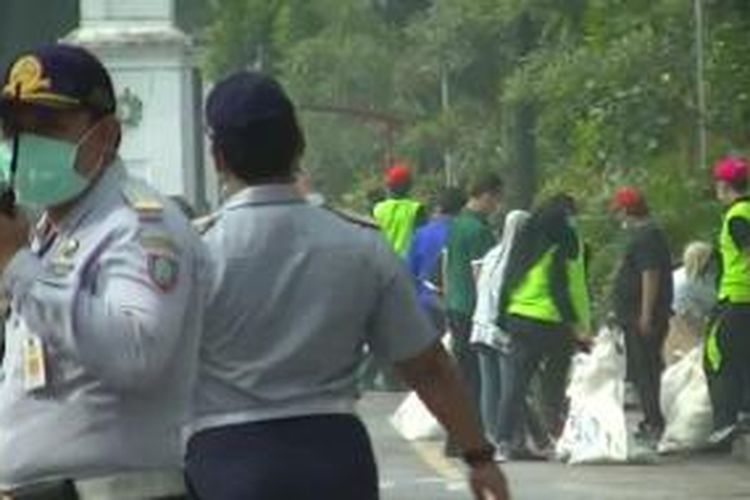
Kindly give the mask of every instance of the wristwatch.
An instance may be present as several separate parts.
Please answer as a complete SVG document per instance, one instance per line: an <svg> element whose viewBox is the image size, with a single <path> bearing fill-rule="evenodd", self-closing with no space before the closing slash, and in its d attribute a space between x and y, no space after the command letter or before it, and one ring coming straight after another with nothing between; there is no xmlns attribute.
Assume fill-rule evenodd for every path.
<svg viewBox="0 0 750 500"><path fill-rule="evenodd" d="M488 443L481 447L464 451L462 455L462 459L467 466L474 468L490 463L494 462L495 447Z"/></svg>

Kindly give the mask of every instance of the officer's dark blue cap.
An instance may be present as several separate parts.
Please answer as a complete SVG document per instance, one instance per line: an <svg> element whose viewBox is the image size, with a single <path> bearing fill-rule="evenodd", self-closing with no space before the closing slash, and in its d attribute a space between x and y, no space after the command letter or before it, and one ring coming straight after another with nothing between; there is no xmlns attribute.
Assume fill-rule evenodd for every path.
<svg viewBox="0 0 750 500"><path fill-rule="evenodd" d="M111 79L103 64L93 55L83 48L67 44L44 45L20 56L11 64L5 76L0 94L0 109L5 109L9 103L27 104L58 109L69 109L82 108L104 114L115 113L116 101Z"/></svg>
<svg viewBox="0 0 750 500"><path fill-rule="evenodd" d="M214 132L220 134L224 131L230 131L244 128L256 122L273 119L290 120L295 120L294 106L279 83L270 77L257 72L243 71L233 75L218 83L208 97L206 108L207 123Z"/></svg>

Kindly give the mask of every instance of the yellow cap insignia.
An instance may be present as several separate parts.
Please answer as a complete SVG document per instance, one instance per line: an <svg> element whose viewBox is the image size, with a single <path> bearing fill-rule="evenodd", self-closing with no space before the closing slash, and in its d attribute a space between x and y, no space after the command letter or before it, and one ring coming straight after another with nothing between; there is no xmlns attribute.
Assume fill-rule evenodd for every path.
<svg viewBox="0 0 750 500"><path fill-rule="evenodd" d="M44 76L44 69L40 60L35 56L24 56L17 60L12 66L8 80L2 92L3 96L7 98L15 98L19 89L20 93L19 98L23 101L34 102L51 106L66 107L80 105L80 100L55 92L52 86L52 81Z"/></svg>
<svg viewBox="0 0 750 500"><path fill-rule="evenodd" d="M12 67L7 84L4 88L3 93L9 96L15 96L19 87L22 96L37 94L51 89L51 81L44 77L44 73L42 65L38 58L34 56L26 56L17 60Z"/></svg>

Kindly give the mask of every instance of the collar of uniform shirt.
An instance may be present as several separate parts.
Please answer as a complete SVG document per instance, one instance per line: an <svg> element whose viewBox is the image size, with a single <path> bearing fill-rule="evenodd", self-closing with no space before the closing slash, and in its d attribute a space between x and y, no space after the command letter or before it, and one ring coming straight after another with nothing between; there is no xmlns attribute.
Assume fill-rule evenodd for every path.
<svg viewBox="0 0 750 500"><path fill-rule="evenodd" d="M240 191L231 196L226 202L224 206L226 210L231 210L242 207L247 206L278 205L293 204L306 204L305 200L298 192L294 184L266 184L268 185L250 186Z"/></svg>
<svg viewBox="0 0 750 500"><path fill-rule="evenodd" d="M54 243L58 233L58 229L52 221L47 213L44 213L40 218L32 232L31 239L31 250L40 257L44 255Z"/></svg>
<svg viewBox="0 0 750 500"><path fill-rule="evenodd" d="M60 221L55 226L59 233L69 233L75 230L81 223L98 205L98 201L110 191L112 187L120 183L125 174L125 170L121 160L118 157L113 164L106 168L101 177L95 181L95 184L83 196L66 216Z"/></svg>

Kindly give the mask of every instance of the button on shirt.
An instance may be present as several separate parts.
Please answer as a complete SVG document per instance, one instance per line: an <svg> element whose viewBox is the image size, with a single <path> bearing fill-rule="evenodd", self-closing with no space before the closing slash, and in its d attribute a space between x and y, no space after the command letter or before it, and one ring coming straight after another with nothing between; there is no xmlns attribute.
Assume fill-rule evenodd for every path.
<svg viewBox="0 0 750 500"><path fill-rule="evenodd" d="M129 178L118 160L60 223L36 236L30 249L20 251L6 268L2 281L3 290L11 297L11 314L6 323L6 351L0 379L0 483L1 490L57 478L83 479L121 472L180 467L181 461L181 429L185 422L196 368L199 329L209 278L204 245L177 209L146 186ZM40 339L44 351L46 383L30 390L24 372L24 344L30 337ZM127 191L145 194L143 207Z"/></svg>
<svg viewBox="0 0 750 500"><path fill-rule="evenodd" d="M393 362L412 358L438 340L418 306L412 282L406 270L375 230L353 224L324 209L306 204L288 184L246 188L228 200L204 238L213 259L217 279L206 315L206 327L203 337L193 430L257 421L308 415L352 412L357 393L356 371L367 345L381 361Z"/></svg>

